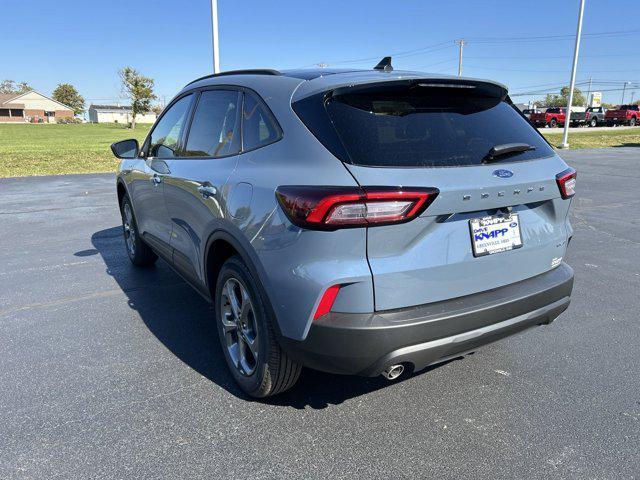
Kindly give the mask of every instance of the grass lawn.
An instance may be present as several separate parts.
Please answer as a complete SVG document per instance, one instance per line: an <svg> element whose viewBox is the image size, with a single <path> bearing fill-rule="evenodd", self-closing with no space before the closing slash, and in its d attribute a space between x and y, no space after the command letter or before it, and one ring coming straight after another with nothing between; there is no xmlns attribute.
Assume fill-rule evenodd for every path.
<svg viewBox="0 0 640 480"><path fill-rule="evenodd" d="M130 130L123 125L113 124L72 124L68 125L42 124L0 124L0 177L7 177L72 173L107 172L115 172L119 162L113 155L109 147L114 141L134 137L141 141L149 130L150 125L137 125L135 130Z"/></svg>
<svg viewBox="0 0 640 480"><path fill-rule="evenodd" d="M114 141L134 137L142 141L151 125L139 125L133 131L122 125L114 124L43 125L21 124L0 124L0 177L6 177L74 173L115 172L119 161L113 157L109 147ZM571 148L594 148L624 146L640 146L640 127L634 129L599 131L582 131L575 133L570 132L569 141ZM542 132L552 145L558 145L562 137L562 133L545 133L543 128Z"/></svg>
<svg viewBox="0 0 640 480"><path fill-rule="evenodd" d="M583 129L576 133L569 132L569 137L568 141L570 149L614 147L624 147L629 146L636 147L640 147L640 126L639 128L614 130L586 131ZM562 133L545 133L544 129L540 129L542 133L553 146L559 145L562 140Z"/></svg>

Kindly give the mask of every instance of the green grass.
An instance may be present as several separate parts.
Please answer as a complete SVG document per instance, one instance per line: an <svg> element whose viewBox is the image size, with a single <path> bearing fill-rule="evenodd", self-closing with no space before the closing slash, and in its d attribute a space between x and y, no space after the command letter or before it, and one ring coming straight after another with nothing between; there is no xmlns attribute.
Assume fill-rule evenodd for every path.
<svg viewBox="0 0 640 480"><path fill-rule="evenodd" d="M575 133L569 132L569 137L568 142L571 149L593 148L616 147L632 146L636 147L640 147L640 128L632 128L634 129L594 131L582 131ZM552 145L556 146L562 142L562 133L546 133L541 128L541 132Z"/></svg>
<svg viewBox="0 0 640 480"><path fill-rule="evenodd" d="M115 172L119 162L113 155L109 147L112 142L128 138L136 138L141 142L151 125L138 125L134 131L118 124L72 124L66 125L0 124L0 177L7 177L74 173Z"/></svg>
<svg viewBox="0 0 640 480"><path fill-rule="evenodd" d="M44 125L20 124L0 124L0 177L7 177L74 173L115 172L119 161L113 157L109 147L114 141L134 137L142 141L151 125L138 125L135 130L131 130L122 125L114 124ZM628 146L640 146L640 128L634 129L570 133L569 140L571 148L594 148ZM558 145L562 137L562 133L546 133L542 132L552 145Z"/></svg>

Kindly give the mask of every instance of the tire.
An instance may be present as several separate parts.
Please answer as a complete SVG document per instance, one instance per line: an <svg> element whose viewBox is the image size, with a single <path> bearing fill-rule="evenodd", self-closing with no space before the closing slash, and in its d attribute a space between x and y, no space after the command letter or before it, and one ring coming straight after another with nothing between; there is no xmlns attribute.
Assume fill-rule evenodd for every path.
<svg viewBox="0 0 640 480"><path fill-rule="evenodd" d="M629 122L629 126L635 127L633 126L635 126L637 122L636 117L632 117Z"/></svg>
<svg viewBox="0 0 640 480"><path fill-rule="evenodd" d="M246 394L256 398L263 398L281 393L291 388L298 380L302 367L290 359L279 345L273 326L275 320L269 312L256 280L239 256L232 256L222 266L216 282L215 295L215 314L218 336L227 365L235 381Z"/></svg>
<svg viewBox="0 0 640 480"><path fill-rule="evenodd" d="M550 128L554 128L556 127L558 123L556 119L554 118L552 118L548 124Z"/></svg>
<svg viewBox="0 0 640 480"><path fill-rule="evenodd" d="M589 126L592 127L597 127L597 120L596 118L592 118L589 123Z"/></svg>
<svg viewBox="0 0 640 480"><path fill-rule="evenodd" d="M153 265L156 261L158 257L151 249L141 238L138 231L137 225L129 197L126 194L121 201L121 212L123 227L123 234L125 242L125 247L130 261L135 265L141 267L147 267Z"/></svg>

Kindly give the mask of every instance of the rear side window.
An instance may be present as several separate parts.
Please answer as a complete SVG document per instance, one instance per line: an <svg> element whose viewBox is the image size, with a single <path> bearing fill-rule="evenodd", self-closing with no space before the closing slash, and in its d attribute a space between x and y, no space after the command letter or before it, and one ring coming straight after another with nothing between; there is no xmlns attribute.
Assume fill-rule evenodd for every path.
<svg viewBox="0 0 640 480"><path fill-rule="evenodd" d="M148 156L159 158L174 158L177 154L180 137L186 122L187 115L192 97L192 95L187 95L174 103L163 115L154 128L150 136Z"/></svg>
<svg viewBox="0 0 640 480"><path fill-rule="evenodd" d="M209 157L219 157L236 154L240 151L239 118L239 92L234 90L209 90L202 92L198 101L188 136L184 156Z"/></svg>
<svg viewBox="0 0 640 480"><path fill-rule="evenodd" d="M251 150L274 142L280 138L280 131L275 122L272 116L265 106L258 100L254 94L248 92L245 93L242 120L243 150Z"/></svg>
<svg viewBox="0 0 640 480"><path fill-rule="evenodd" d="M446 167L478 165L494 146L509 143L527 143L536 149L505 157L505 161L518 161L553 155L553 150L534 128L508 103L501 97L472 88L434 87L413 84L370 89L360 92L334 94L325 98L324 104L329 120L336 132L338 141L325 143L321 137L330 137L327 126L307 125L330 150L344 161L358 165L384 167ZM308 110L296 109L303 120Z"/></svg>

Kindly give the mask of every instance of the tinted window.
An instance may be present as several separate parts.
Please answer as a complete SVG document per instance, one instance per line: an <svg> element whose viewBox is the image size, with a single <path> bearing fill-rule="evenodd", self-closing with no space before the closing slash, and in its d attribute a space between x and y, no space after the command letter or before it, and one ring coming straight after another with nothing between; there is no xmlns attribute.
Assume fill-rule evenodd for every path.
<svg viewBox="0 0 640 480"><path fill-rule="evenodd" d="M564 109L558 108L550 108L546 110L546 113L563 113L564 111Z"/></svg>
<svg viewBox="0 0 640 480"><path fill-rule="evenodd" d="M238 91L231 90L211 90L202 92L198 101L186 144L184 156L220 157L234 154L240 152L240 145L238 105L240 96Z"/></svg>
<svg viewBox="0 0 640 480"><path fill-rule="evenodd" d="M187 95L179 100L170 107L157 123L152 132L150 138L148 156L160 158L172 158L177 156L177 151L181 134L185 125L187 115L192 95Z"/></svg>
<svg viewBox="0 0 640 480"><path fill-rule="evenodd" d="M246 93L244 100L244 106L242 119L243 123L243 150L249 150L254 149L268 144L273 142L279 138L279 131L270 113L264 105L256 98L254 94Z"/></svg>
<svg viewBox="0 0 640 480"><path fill-rule="evenodd" d="M637 105L622 105L620 108L620 110L632 110L637 111L639 110L639 106Z"/></svg>
<svg viewBox="0 0 640 480"><path fill-rule="evenodd" d="M332 96L325 101L326 110L335 129L348 162L367 166L438 167L472 165L480 164L493 146L509 143L528 143L536 149L504 157L505 161L517 161L553 155L553 150L545 141L511 105L500 98L469 88L430 88L413 85L409 87L384 87L377 89ZM312 129L321 141L323 136L329 136L327 126ZM333 150L330 142L323 143L340 158L340 145Z"/></svg>

